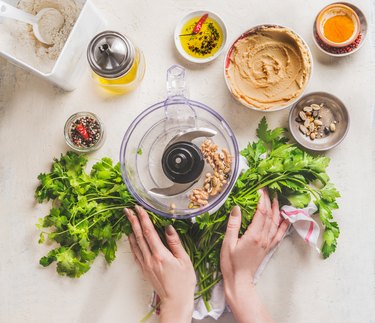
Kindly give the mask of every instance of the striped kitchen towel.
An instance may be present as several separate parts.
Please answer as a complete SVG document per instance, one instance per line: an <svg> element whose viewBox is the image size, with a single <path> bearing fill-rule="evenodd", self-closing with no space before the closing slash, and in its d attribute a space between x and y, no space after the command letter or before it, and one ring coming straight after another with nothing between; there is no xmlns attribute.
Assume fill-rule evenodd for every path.
<svg viewBox="0 0 375 323"><path fill-rule="evenodd" d="M320 233L320 228L319 226L312 217L313 214L317 212L317 207L312 202L309 206L303 209L297 209L291 206L282 206L280 213L283 218L288 220L296 231L309 245L315 249L320 253L320 249L317 247L317 243Z"/></svg>

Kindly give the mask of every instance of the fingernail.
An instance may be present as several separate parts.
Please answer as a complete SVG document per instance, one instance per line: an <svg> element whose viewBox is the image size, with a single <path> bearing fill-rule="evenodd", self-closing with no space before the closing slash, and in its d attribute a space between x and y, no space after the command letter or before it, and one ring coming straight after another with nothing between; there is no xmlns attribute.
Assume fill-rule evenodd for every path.
<svg viewBox="0 0 375 323"><path fill-rule="evenodd" d="M135 209L138 213L141 209L141 207L139 205L135 205Z"/></svg>
<svg viewBox="0 0 375 323"><path fill-rule="evenodd" d="M124 212L128 218L129 217L133 215L132 209L131 211L129 208L126 208L125 207Z"/></svg>
<svg viewBox="0 0 375 323"><path fill-rule="evenodd" d="M166 234L171 236L172 235L175 233L175 230L172 225L168 225L166 228Z"/></svg>
<svg viewBox="0 0 375 323"><path fill-rule="evenodd" d="M239 206L235 205L237 206L234 206L231 212L231 216L235 216L236 217L240 215L241 214L241 210Z"/></svg>

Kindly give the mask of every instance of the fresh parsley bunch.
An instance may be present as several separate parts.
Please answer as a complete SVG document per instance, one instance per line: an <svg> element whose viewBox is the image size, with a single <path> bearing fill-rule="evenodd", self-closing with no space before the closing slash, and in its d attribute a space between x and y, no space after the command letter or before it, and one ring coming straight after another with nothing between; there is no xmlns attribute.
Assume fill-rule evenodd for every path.
<svg viewBox="0 0 375 323"><path fill-rule="evenodd" d="M133 198L129 193L122 181L119 165L114 166L109 158L104 158L94 165L90 174L86 174L85 169L88 158L70 151L66 155L62 155L59 160L55 159L52 165L50 174L40 174L38 178L41 182L36 191L36 198L38 202L53 200L53 205L49 214L39 221L37 226L41 230L39 243L43 243L46 239L56 242L59 246L51 251L39 261L41 265L47 266L56 260L58 273L72 277L78 277L89 270L91 264L101 251L108 263L114 261L117 248L116 241L120 239L124 233L129 235L131 231L129 223L124 220L123 211L124 207L132 207L135 202Z"/></svg>
<svg viewBox="0 0 375 323"><path fill-rule="evenodd" d="M324 228L322 254L325 258L335 251L339 234L339 228L332 215L332 210L339 208L335 200L340 196L326 173L330 158L319 156L313 156L292 144L288 144L282 127L270 131L264 117L259 124L257 131L258 140L248 145L241 153L246 158L249 169L240 175L230 195L223 206L213 214L204 213L193 221L187 220L165 219L150 212L150 217L160 237L165 244L164 229L170 223L176 228L197 272L199 289L195 297L202 297L208 309L212 289L222 278L220 271L220 251L226 228L229 213L234 205L239 205L243 213L241 234L246 230L254 215L259 198L258 190L266 186L273 193L277 193L281 205L292 205L300 209L312 202L317 205L320 220ZM38 228L41 230L39 244L49 240L57 243L57 247L40 259L40 265L47 266L56 261L58 274L77 278L88 271L95 258L102 253L109 264L114 260L118 241L122 236L131 234L131 226L122 212L125 207L132 208L136 202L123 183L119 164L114 165L109 158L104 158L93 166L89 175L85 172L87 157L69 152L53 162L50 173L39 175L40 184L36 190L36 198L39 203L52 200L52 207L49 214L39 221Z"/></svg>
<svg viewBox="0 0 375 323"><path fill-rule="evenodd" d="M236 184L237 190L233 191L231 197L235 203L241 206L248 195L254 192L254 188L268 187L272 191L278 192L281 205L290 204L297 208L305 208L311 201L317 205L320 220L325 229L323 236L322 254L325 259L335 251L339 234L338 224L333 219L333 210L339 208L336 199L341 196L330 180L326 172L330 159L322 156L314 156L302 150L293 144L287 144L288 139L283 136L285 129L279 128L269 131L265 117L260 122L257 131L258 141L247 146L241 153L247 159L250 169L240 177ZM247 210L245 202L243 208Z"/></svg>

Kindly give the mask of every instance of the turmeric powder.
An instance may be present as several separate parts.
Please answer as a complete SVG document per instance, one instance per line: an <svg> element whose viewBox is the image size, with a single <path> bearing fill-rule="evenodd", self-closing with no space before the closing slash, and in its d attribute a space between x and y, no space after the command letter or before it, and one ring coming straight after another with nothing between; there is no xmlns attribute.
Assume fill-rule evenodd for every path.
<svg viewBox="0 0 375 323"><path fill-rule="evenodd" d="M324 27L324 34L327 39L331 41L336 43L340 43L344 42L349 39L353 35L355 28L354 22L351 18L346 15L338 15L331 17L325 22Z"/></svg>

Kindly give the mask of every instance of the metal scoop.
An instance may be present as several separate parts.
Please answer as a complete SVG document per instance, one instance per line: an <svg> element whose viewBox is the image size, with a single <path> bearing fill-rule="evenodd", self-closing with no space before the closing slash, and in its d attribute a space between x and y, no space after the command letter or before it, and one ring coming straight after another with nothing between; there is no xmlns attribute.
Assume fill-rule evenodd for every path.
<svg viewBox="0 0 375 323"><path fill-rule="evenodd" d="M40 10L36 16L32 15L10 5L4 1L0 0L0 16L15 19L32 25L34 34L37 39L41 42L48 45L53 45L53 40L47 34L40 30L40 23L42 19L47 17L47 15L51 15L52 20L54 28L59 29L63 26L64 22L64 18L60 12L56 9L52 8L45 8Z"/></svg>

